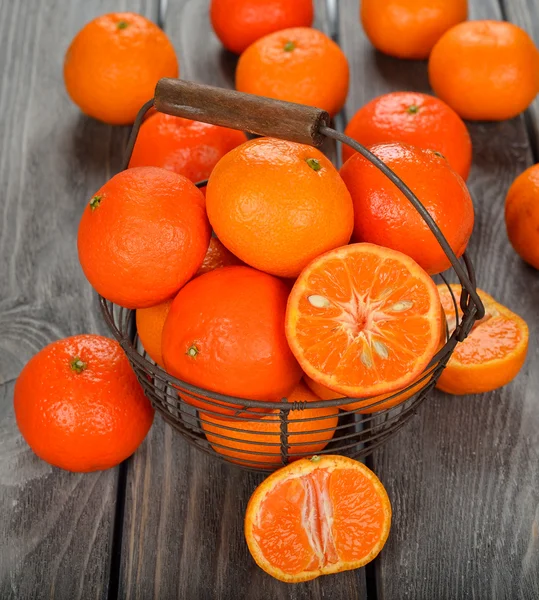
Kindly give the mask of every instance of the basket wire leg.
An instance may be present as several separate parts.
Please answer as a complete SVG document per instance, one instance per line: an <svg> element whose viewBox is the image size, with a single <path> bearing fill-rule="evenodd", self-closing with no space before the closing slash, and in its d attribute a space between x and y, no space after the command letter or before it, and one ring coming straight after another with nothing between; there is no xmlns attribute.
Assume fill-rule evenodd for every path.
<svg viewBox="0 0 539 600"><path fill-rule="evenodd" d="M289 462L289 445L288 436L289 438L288 425L289 415L290 409L282 409L279 411L280 421L280 441L281 461L283 465L287 465Z"/></svg>

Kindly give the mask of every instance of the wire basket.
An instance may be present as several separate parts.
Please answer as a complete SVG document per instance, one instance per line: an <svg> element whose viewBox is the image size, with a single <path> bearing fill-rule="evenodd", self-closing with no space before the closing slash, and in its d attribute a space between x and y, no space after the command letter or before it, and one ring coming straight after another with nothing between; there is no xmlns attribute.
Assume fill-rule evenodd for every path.
<svg viewBox="0 0 539 600"><path fill-rule="evenodd" d="M343 398L310 402L290 402L285 397L279 402L267 402L227 396L193 386L172 376L151 361L138 341L135 320L135 311L118 306L102 297L100 303L106 322L125 352L147 396L163 418L192 444L205 452L249 470L272 471L293 460L315 454L336 453L358 458L368 455L394 435L412 417L435 384L457 344L465 339L476 320L484 316L484 308L477 293L474 269L465 252L460 262L431 216L403 181L372 153L351 138L331 128L329 115L320 109L279 101L175 79L162 79L157 85L155 95L139 112L130 137L125 163L127 167L140 126L147 112L152 108L165 113L263 135L319 146L328 138L348 145L374 164L393 182L415 207L444 250L462 287L460 306L463 315L459 318L456 299L445 277L441 276L452 296L456 318L455 328L450 332L446 325L446 341L419 379L406 388L383 398ZM301 410L328 409L325 416L301 418ZM202 396L207 407L203 412L194 408L188 399ZM225 403L239 407L225 418L218 410ZM196 183L200 188L208 182Z"/></svg>

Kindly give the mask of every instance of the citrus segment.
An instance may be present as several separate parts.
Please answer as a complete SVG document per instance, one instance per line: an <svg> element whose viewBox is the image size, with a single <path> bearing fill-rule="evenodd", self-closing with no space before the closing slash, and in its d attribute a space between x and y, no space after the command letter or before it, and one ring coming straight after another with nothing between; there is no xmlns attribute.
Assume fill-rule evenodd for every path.
<svg viewBox="0 0 539 600"><path fill-rule="evenodd" d="M329 252L314 260L302 273L295 283L289 298L286 319L287 338L292 351L309 377L325 386L350 397L363 397L386 393L406 387L423 371L435 353L440 339L442 320L441 308L435 285L427 274L411 259L401 253L370 244L353 244Z"/></svg>
<svg viewBox="0 0 539 600"><path fill-rule="evenodd" d="M457 345L447 365L437 383L437 387L443 391L457 395L480 393L494 390L505 385L515 378L525 361L528 345L528 327L524 320L481 290L477 291L485 307L485 316L475 323L467 338L461 343ZM455 308L448 288L443 284L438 287L443 308L451 331L455 328ZM453 283L451 287L456 298L460 319L463 315L459 305L462 287Z"/></svg>
<svg viewBox="0 0 539 600"><path fill-rule="evenodd" d="M387 493L374 473L361 463L345 457L329 455L300 460L275 472L259 486L249 501L245 521L245 535L251 553L259 566L277 579L288 582L306 581L322 575L357 568L372 560L381 550L389 534L391 509Z"/></svg>

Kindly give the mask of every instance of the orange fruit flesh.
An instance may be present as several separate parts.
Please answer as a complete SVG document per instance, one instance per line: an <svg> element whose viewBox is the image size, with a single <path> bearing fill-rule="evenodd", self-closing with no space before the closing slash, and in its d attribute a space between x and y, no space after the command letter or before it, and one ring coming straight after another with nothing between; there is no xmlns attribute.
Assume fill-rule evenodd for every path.
<svg viewBox="0 0 539 600"><path fill-rule="evenodd" d="M326 456L300 460L274 473L258 488L249 503L245 523L245 532L250 551L261 568L278 579L290 582L305 581L322 575L360 567L374 558L382 548L389 533L391 509L388 497L381 483L368 468L354 460L339 456Z"/></svg>
<svg viewBox="0 0 539 600"><path fill-rule="evenodd" d="M481 290L476 290L485 306L485 317L474 324L473 328L464 342L457 345L447 365L437 383L437 388L449 393L457 395L480 393L494 390L507 384L517 375L525 361L528 344L528 328L523 319L496 301L492 297ZM449 291L445 285L438 286L443 308L447 316L450 332L455 329L455 310ZM460 319L463 315L460 306L461 286L452 284L451 287L456 297Z"/></svg>
<svg viewBox="0 0 539 600"><path fill-rule="evenodd" d="M291 348L306 374L319 383L349 397L373 396L404 388L420 375L436 351L442 329L442 314L436 287L430 278L413 260L401 253L371 244L353 244L327 253L316 259L305 269L296 282L289 298L287 312L287 337Z"/></svg>

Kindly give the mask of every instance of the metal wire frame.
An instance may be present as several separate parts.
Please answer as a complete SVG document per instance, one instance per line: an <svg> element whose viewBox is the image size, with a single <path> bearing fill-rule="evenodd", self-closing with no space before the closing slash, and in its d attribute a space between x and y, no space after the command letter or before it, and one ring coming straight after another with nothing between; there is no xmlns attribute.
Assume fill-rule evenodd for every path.
<svg viewBox="0 0 539 600"><path fill-rule="evenodd" d="M209 454L248 470L265 471L274 470L292 460L313 454L338 453L357 458L368 455L394 435L410 420L435 384L457 344L465 339L476 320L484 316L484 308L476 290L475 272L468 256L464 254L460 262L435 222L416 196L398 176L366 148L349 137L325 125L319 129L323 135L348 145L368 159L392 181L417 210L444 250L462 287L460 307L447 280L442 276L452 299L456 324L451 332L446 324L446 342L429 363L421 378L406 388L384 398L343 398L310 402L290 402L285 397L279 402L261 401L223 395L195 386L171 376L150 360L138 342L134 311L115 305L101 296L100 303L105 320L126 353L143 389L157 411L194 446ZM328 416L304 418L291 416L291 411L302 411L308 408L332 409L339 413L337 426L328 426ZM146 113L155 105L152 99L140 110L130 136L124 165L127 169L140 126ZM271 427L264 431L251 430L250 426L262 419ZM404 401L397 399L422 382L424 386ZM193 398L199 402L204 401L204 409L195 410L190 402ZM296 429L295 424L317 423L320 427ZM232 410L231 414L222 415L223 405ZM202 188L208 181L201 181L195 185ZM237 447L240 440L243 448Z"/></svg>

